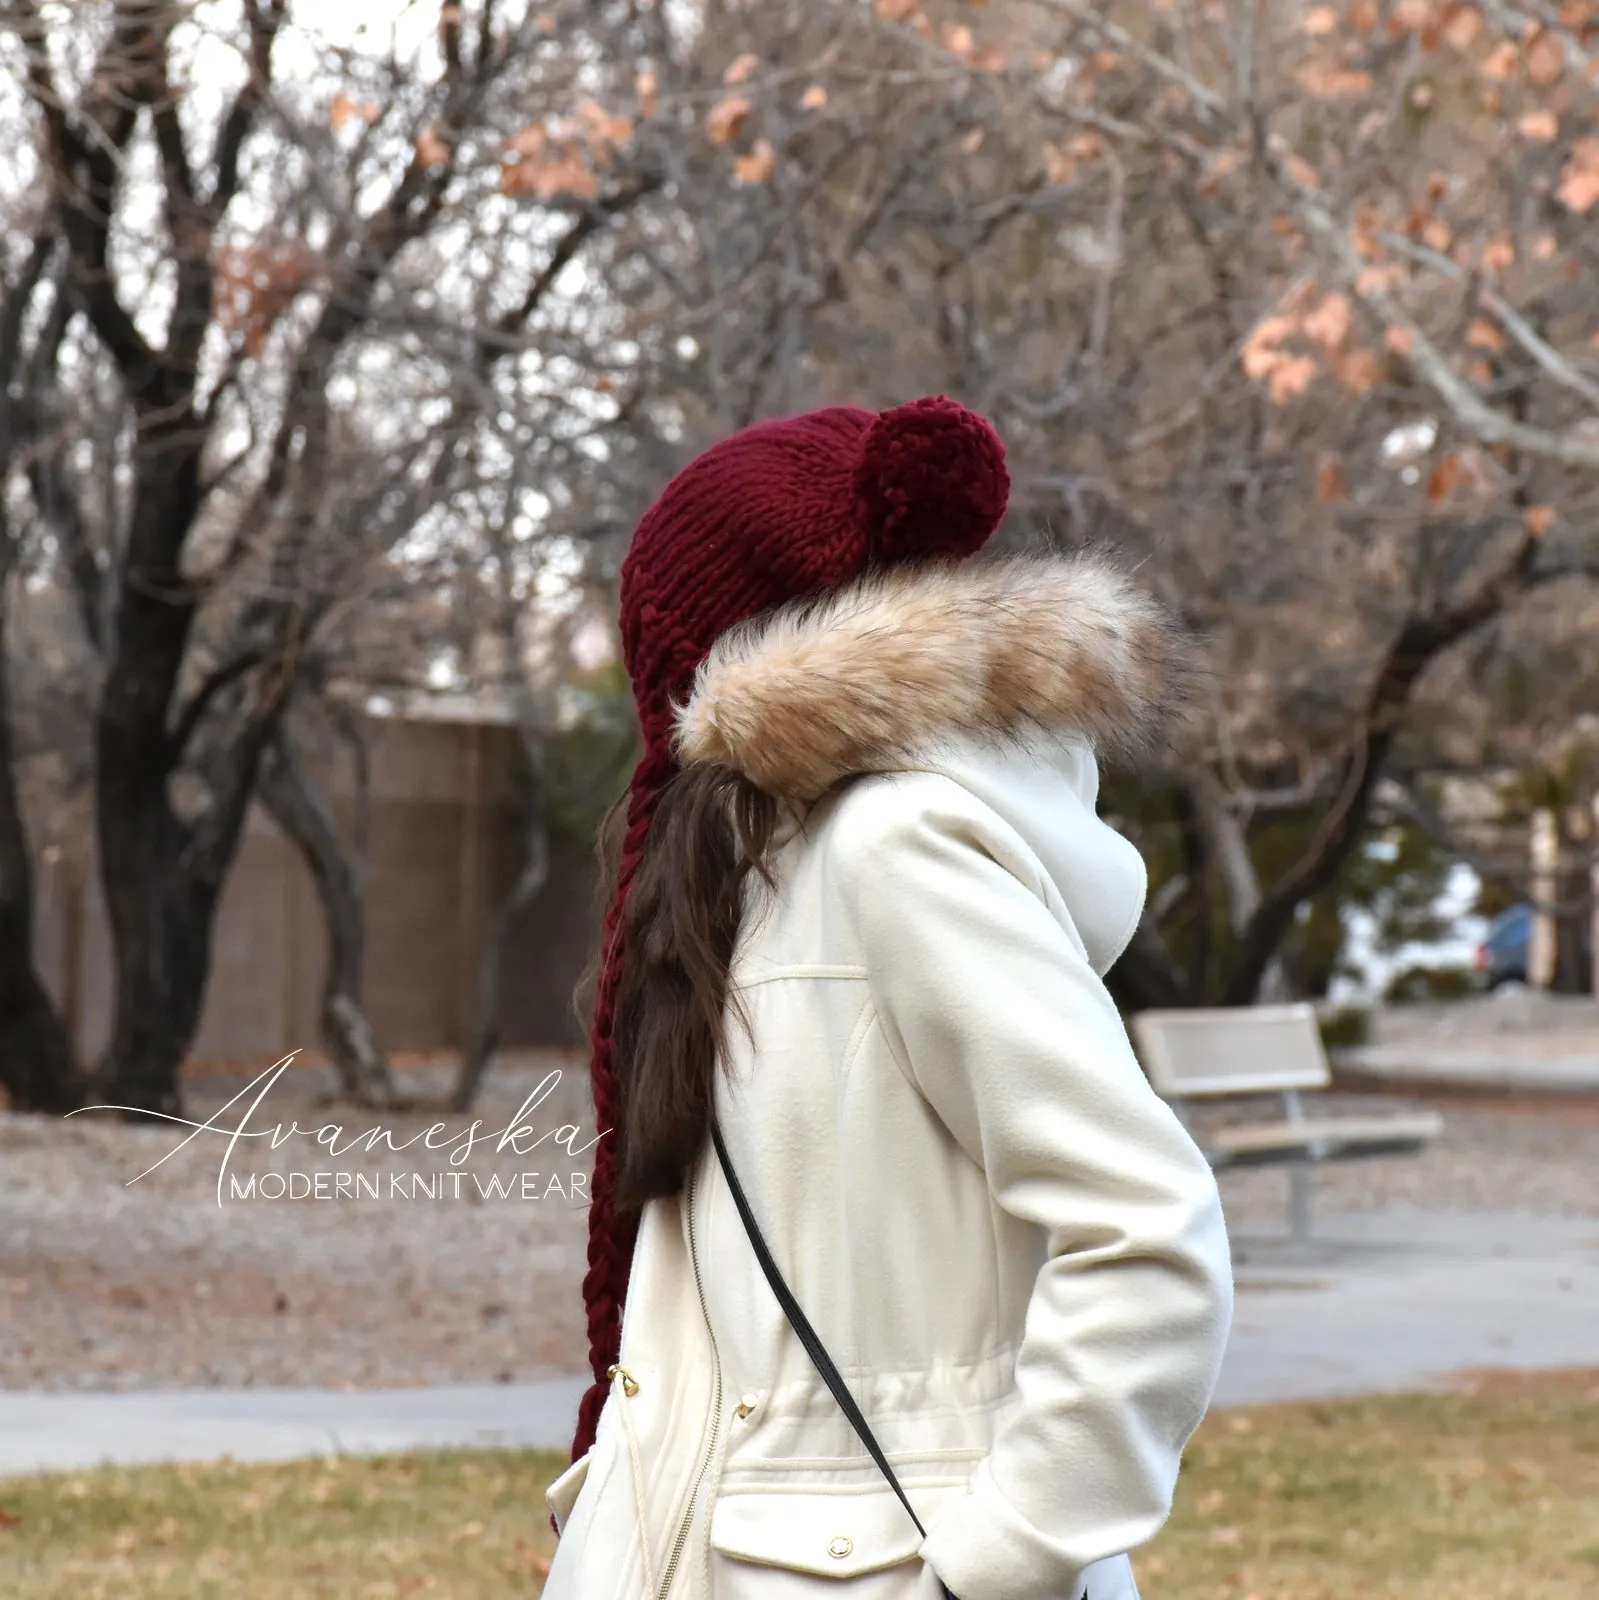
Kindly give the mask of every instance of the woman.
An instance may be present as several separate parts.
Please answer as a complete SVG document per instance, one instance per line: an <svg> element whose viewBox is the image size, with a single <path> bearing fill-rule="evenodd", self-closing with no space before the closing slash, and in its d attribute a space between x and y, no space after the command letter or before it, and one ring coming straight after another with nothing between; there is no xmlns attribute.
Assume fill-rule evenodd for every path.
<svg viewBox="0 0 1599 1600"><path fill-rule="evenodd" d="M1180 650L1158 609L1117 572L1060 556L967 563L1000 522L1009 488L1002 445L983 419L940 396L879 413L839 407L748 428L681 471L641 522L622 571L622 638L646 747L627 799L596 997L592 1060L599 1126L586 1295L596 1382L583 1403L572 1466L548 1491L560 1539L545 1600L1077 1600L1136 1600L1128 1551L1154 1534L1168 1512L1181 1453L1215 1382L1232 1306L1228 1248L1210 1168L1140 1071L1101 978L1133 934L1146 886L1137 851L1096 818L1096 748L1135 745L1155 728L1180 670ZM713 1118L775 1262L847 1383L914 1511L914 1521L852 1428L764 1277L710 1139Z"/></svg>

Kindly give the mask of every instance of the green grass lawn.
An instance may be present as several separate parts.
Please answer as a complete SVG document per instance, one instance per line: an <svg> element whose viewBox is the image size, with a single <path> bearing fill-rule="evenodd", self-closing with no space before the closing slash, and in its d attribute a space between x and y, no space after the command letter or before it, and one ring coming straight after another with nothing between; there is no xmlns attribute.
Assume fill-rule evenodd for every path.
<svg viewBox="0 0 1599 1600"><path fill-rule="evenodd" d="M1194 1441L1170 1526L1137 1559L1144 1600L1593 1600L1599 1593L1599 1376L1599 1372L1486 1377L1458 1393L1265 1408L1215 1415ZM399 1458L246 1466L113 1469L0 1481L0 1595L38 1600L346 1600L409 1595L465 1600L537 1595L552 1547L541 1491L560 1464L551 1456L502 1452L444 1452Z"/></svg>

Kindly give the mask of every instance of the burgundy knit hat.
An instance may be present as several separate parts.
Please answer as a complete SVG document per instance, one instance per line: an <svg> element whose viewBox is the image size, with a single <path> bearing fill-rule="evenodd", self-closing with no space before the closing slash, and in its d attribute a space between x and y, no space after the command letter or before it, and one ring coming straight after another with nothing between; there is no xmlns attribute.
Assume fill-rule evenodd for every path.
<svg viewBox="0 0 1599 1600"><path fill-rule="evenodd" d="M581 1405L572 1459L588 1450L610 1384L605 1374L618 1357L620 1326L638 1214L616 1214L613 1203L621 1099L611 1043L620 971L616 943L626 896L643 851L658 795L679 768L672 747L674 702L685 700L698 667L724 631L779 604L840 586L872 565L971 555L987 541L1005 512L1009 488L1003 445L988 422L951 400L936 395L877 413L850 407L835 407L750 426L706 451L679 472L640 521L620 573L621 638L645 747L631 782L616 890L606 913L590 1053L597 1126L605 1135L595 1148L585 1300L594 1381Z"/></svg>

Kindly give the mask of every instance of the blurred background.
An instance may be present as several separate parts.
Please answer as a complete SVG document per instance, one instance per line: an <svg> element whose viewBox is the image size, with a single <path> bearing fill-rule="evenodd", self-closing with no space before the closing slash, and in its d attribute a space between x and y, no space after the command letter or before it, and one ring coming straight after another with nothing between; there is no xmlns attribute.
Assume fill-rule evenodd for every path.
<svg viewBox="0 0 1599 1600"><path fill-rule="evenodd" d="M1109 0L6 0L0 17L0 1088L0 1301L17 1333L0 1359L0 1472L78 1466L28 1441L103 1426L110 1395L498 1384L551 1416L512 1441L556 1448L581 1351L582 1206L215 1210L210 1156L125 1187L174 1140L154 1124L59 1116L91 1102L195 1117L295 1050L276 1113L407 1123L512 1110L554 1068L564 1116L587 1114L574 984L594 945L594 828L631 769L635 734L613 626L616 573L636 516L682 460L753 419L840 400L879 406L942 390L995 419L1015 478L1005 548L1114 546L1203 639L1215 672L1179 746L1144 771L1108 775L1102 805L1150 863L1150 907L1110 984L1127 1013L1312 1004L1338 1115L1436 1117L1403 1151L1287 1139L1245 1164L1199 1111L1242 1240L1238 1406L1456 1387L1374 1412L1224 1412L1168 1539L1142 1566L1147 1596L1590 1596L1599 1591L1599 1241L1599 646L1599 254L1599 7L1584 0ZM18 1479L0 1484L0 1574L17 1594L198 1594L247 1563L259 1594L355 1594L322 1506L408 1505L360 1546L403 1549L360 1593L534 1593L547 1551L535 1455L380 1460L384 1491L289 1474L226 1491L305 1513L289 1541L192 1542L208 1479ZM425 1559L409 1546L420 1483L453 1520ZM1325 1425L1331 1442L1294 1466L1267 1451ZM1338 1364L1359 1329L1404 1361ZM89 1407L20 1421L24 1395ZM1429 1364L1425 1349L1475 1317L1471 1339ZM1238 1100L1246 1126L1301 1113ZM31 1495L72 1512L45 1537Z"/></svg>

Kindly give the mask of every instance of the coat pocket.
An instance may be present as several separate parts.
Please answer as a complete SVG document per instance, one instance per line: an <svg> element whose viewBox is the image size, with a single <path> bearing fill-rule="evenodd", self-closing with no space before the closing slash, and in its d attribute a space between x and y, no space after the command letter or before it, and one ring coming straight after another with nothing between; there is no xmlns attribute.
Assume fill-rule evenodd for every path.
<svg viewBox="0 0 1599 1600"><path fill-rule="evenodd" d="M558 1533L563 1533L578 1496L587 1478L593 1453L591 1449L559 1475L547 1488L545 1497L547 1505L555 1519Z"/></svg>
<svg viewBox="0 0 1599 1600"><path fill-rule="evenodd" d="M710 1530L711 1549L725 1560L726 1583L715 1591L735 1597L744 1593L737 1574L747 1574L750 1594L776 1593L770 1584L756 1581L755 1568L780 1569L799 1577L836 1582L883 1574L883 1584L850 1584L850 1597L915 1595L923 1565L917 1556L922 1539L898 1499L890 1492L834 1492L763 1490L724 1492L713 1508Z"/></svg>

